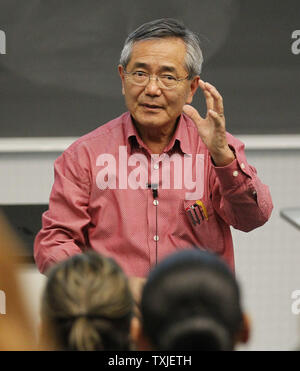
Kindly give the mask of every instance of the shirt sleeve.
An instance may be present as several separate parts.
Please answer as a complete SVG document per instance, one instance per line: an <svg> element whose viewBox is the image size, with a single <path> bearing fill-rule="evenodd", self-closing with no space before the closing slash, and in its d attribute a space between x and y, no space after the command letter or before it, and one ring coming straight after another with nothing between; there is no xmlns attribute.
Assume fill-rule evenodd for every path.
<svg viewBox="0 0 300 371"><path fill-rule="evenodd" d="M79 165L79 154L65 152L55 161L54 168L54 182L51 193L49 203L49 209L42 215L42 228L35 238L34 247L34 254L35 260L40 271L44 274L50 266L71 256L82 252L86 246L86 227L90 221L90 217L87 210L88 208L90 189L90 183L88 175Z"/></svg>
<svg viewBox="0 0 300 371"><path fill-rule="evenodd" d="M271 196L268 186L264 185L257 176L257 172L255 168L248 164L244 150L244 145L242 142L228 134L228 141L229 145L235 154L236 158L232 163L224 167L217 167L212 164L212 182L211 187L212 191L211 195L214 208L221 218L228 224L239 230L248 232L264 224L270 217L273 207Z"/></svg>

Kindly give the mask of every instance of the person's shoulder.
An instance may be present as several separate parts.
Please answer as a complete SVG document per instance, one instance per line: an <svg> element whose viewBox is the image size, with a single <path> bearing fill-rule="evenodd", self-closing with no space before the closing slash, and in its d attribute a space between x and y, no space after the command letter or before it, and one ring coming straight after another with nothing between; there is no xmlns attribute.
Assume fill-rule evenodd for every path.
<svg viewBox="0 0 300 371"><path fill-rule="evenodd" d="M72 143L64 152L71 154L75 152L79 151L84 148L86 149L88 148L93 149L94 147L98 148L109 143L111 144L114 140L118 140L122 134L123 125L126 121L129 114L127 111L118 117L111 120L106 123L102 124L92 131L82 136Z"/></svg>

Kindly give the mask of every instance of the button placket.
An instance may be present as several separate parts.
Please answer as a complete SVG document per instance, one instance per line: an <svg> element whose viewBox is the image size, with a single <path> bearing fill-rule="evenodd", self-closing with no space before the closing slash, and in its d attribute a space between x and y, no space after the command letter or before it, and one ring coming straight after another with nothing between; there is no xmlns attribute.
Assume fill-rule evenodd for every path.
<svg viewBox="0 0 300 371"><path fill-rule="evenodd" d="M154 169L157 170L159 169L159 163L155 163L153 166Z"/></svg>

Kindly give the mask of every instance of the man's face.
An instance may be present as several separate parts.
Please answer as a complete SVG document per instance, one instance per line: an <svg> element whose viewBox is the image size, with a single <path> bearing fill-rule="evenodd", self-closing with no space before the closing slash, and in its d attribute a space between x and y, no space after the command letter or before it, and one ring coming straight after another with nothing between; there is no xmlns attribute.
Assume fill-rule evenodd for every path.
<svg viewBox="0 0 300 371"><path fill-rule="evenodd" d="M198 86L199 75L191 80L184 80L178 83L176 87L170 90L160 88L156 80L152 78L146 86L137 86L126 78L123 67L119 64L119 71L122 81L122 91L125 96L126 104L132 116L139 125L146 127L160 128L174 126L176 120L181 113L184 104L190 104ZM126 68L127 72L141 71L158 76L162 74L171 75L179 79L187 77L188 73L185 67L186 48L184 42L178 38L171 37L159 39L140 41L134 44L130 60Z"/></svg>

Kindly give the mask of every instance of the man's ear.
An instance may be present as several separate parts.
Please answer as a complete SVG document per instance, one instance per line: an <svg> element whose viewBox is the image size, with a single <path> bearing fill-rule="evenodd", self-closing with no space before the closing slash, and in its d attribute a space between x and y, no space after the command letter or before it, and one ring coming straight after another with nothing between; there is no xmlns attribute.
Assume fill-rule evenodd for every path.
<svg viewBox="0 0 300 371"><path fill-rule="evenodd" d="M186 102L186 104L191 104L194 96L199 86L200 76L198 75L194 77L191 82L190 90L187 97Z"/></svg>
<svg viewBox="0 0 300 371"><path fill-rule="evenodd" d="M121 78L122 86L122 94L125 95L124 84L124 69L122 65L118 65L118 71Z"/></svg>
<svg viewBox="0 0 300 371"><path fill-rule="evenodd" d="M144 334L142 329L142 325L139 319L135 316L134 316L131 321L131 326L130 330L131 338L135 347L137 351L147 351L152 350L152 349L149 342L147 338Z"/></svg>

